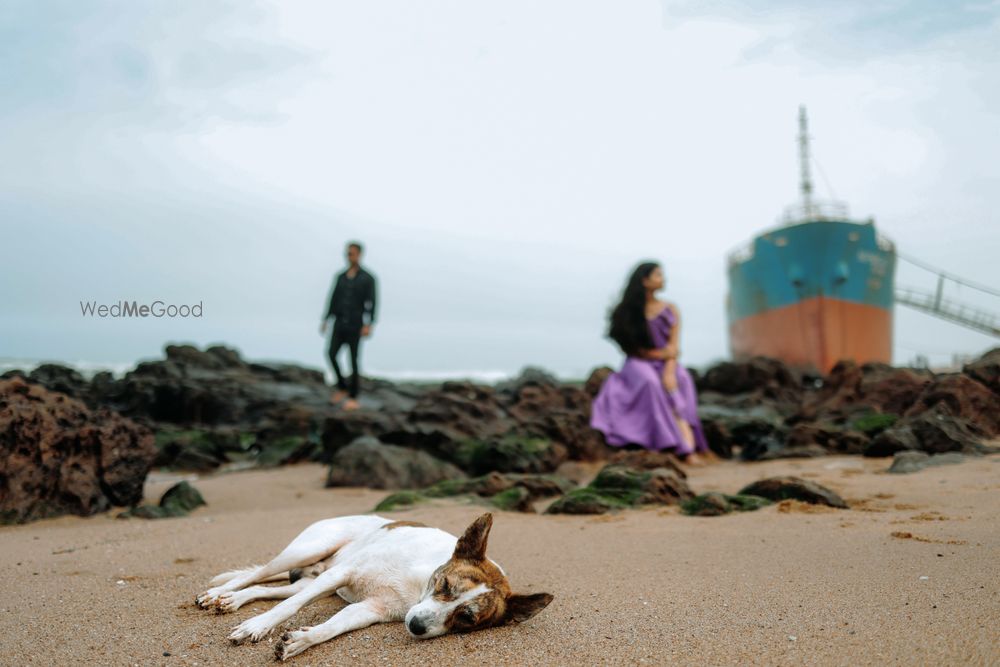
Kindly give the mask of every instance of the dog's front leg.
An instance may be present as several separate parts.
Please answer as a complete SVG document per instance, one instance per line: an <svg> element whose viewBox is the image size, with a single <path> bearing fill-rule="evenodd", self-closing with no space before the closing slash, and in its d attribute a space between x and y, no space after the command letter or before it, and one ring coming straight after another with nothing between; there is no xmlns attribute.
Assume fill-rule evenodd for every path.
<svg viewBox="0 0 1000 667"><path fill-rule="evenodd" d="M285 660L298 654L312 646L329 640L341 634L377 623L391 620L388 606L375 599L368 599L357 603L349 604L325 622L317 626L301 628L295 631L286 632L275 647L275 655L278 660Z"/></svg>
<svg viewBox="0 0 1000 667"><path fill-rule="evenodd" d="M255 642L267 635L278 625L291 617L306 605L323 596L334 592L340 587L348 583L350 572L345 566L335 566L316 577L303 589L264 613L249 619L235 627L228 638L239 645L248 639Z"/></svg>
<svg viewBox="0 0 1000 667"><path fill-rule="evenodd" d="M285 599L304 589L312 582L314 578L303 578L291 584L273 587L265 586L253 586L237 591L224 593L219 597L216 607L217 613L223 613L234 612L249 602L261 599Z"/></svg>

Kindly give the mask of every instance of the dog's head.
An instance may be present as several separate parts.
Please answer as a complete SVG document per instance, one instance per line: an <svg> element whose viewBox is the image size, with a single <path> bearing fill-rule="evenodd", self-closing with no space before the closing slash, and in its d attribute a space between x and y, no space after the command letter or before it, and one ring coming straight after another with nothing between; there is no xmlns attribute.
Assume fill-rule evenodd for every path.
<svg viewBox="0 0 1000 667"><path fill-rule="evenodd" d="M551 602L553 596L547 593L520 595L513 593L505 576L498 566L486 557L487 540L492 523L492 514L486 512L473 522L458 541L452 557L431 575L421 600L407 612L404 623L411 635L421 638L431 638L451 632L467 632L503 624L509 621L522 622L535 615Z"/></svg>

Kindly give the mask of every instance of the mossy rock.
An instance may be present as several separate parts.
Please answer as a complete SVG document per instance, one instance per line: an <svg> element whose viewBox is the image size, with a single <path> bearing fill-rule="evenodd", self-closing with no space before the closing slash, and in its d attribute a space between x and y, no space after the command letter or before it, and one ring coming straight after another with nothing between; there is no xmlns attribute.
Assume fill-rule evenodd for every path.
<svg viewBox="0 0 1000 667"><path fill-rule="evenodd" d="M492 496L515 487L524 488L533 499L562 495L576 486L573 482L561 476L548 474L517 474L513 473L503 474L494 471L478 477L467 479L444 480L422 490L423 495L434 497L446 497L470 493L486 497Z"/></svg>
<svg viewBox="0 0 1000 667"><path fill-rule="evenodd" d="M851 429L861 432L871 437L878 435L895 424L899 419L897 415L891 414L873 413L869 413L856 418L850 425Z"/></svg>
<svg viewBox="0 0 1000 667"><path fill-rule="evenodd" d="M546 438L508 434L496 439L470 439L460 442L450 457L458 466L473 475L482 475L492 471L505 472L538 473L551 472L565 459L565 451L561 448L556 448L551 441Z"/></svg>
<svg viewBox="0 0 1000 667"><path fill-rule="evenodd" d="M623 500L617 495L609 495L589 486L573 490L556 501L545 510L547 514L602 514L614 510L630 507L630 503Z"/></svg>
<svg viewBox="0 0 1000 667"><path fill-rule="evenodd" d="M410 507L419 503L426 502L430 497L416 491L402 491L391 494L378 503L374 509L375 512L384 511L390 511L401 508Z"/></svg>
<svg viewBox="0 0 1000 667"><path fill-rule="evenodd" d="M531 493L524 487L515 486L494 495L490 498L491 503L499 509L507 511L533 512L532 499Z"/></svg>
<svg viewBox="0 0 1000 667"><path fill-rule="evenodd" d="M153 466L178 470L188 470L200 472L208 472L216 469L224 461L224 449L218 446L211 431L196 429L181 430L168 429L157 431L154 436L157 453Z"/></svg>
<svg viewBox="0 0 1000 667"><path fill-rule="evenodd" d="M159 505L141 505L119 513L116 518L123 518L134 517L151 519L187 516L190 512L199 506L207 504L198 490L186 481L182 481L169 488L161 498Z"/></svg>
<svg viewBox="0 0 1000 667"><path fill-rule="evenodd" d="M763 497L741 494L732 495L719 492L708 492L697 496L681 503L682 513L693 516L716 516L736 511L754 511L771 504L771 501Z"/></svg>
<svg viewBox="0 0 1000 667"><path fill-rule="evenodd" d="M694 497L685 481L666 468L654 468L647 470L638 470L622 464L609 464L600 470L594 480L586 487L572 491L552 504L545 512L550 513L597 514L617 509L646 504L671 504Z"/></svg>
<svg viewBox="0 0 1000 667"><path fill-rule="evenodd" d="M298 435L287 435L262 442L256 441L255 446L258 450L256 457L257 464L262 467L274 467L285 463L303 460L308 458L318 449L308 438Z"/></svg>

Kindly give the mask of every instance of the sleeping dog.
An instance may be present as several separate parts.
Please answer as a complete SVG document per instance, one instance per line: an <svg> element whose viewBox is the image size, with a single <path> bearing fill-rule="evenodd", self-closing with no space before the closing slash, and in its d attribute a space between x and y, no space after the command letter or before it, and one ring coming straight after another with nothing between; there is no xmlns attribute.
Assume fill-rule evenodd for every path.
<svg viewBox="0 0 1000 667"><path fill-rule="evenodd" d="M458 540L447 532L412 521L396 521L373 515L348 516L318 521L301 532L283 551L266 565L222 573L211 580L212 587L196 598L197 605L223 613L234 611L254 599L287 598L266 612L235 626L229 637L234 643L260 640L310 602L335 593L350 603L322 624L284 633L276 647L276 658L283 660L347 632L377 623L403 620L410 635L426 639L450 632L465 632L530 619L552 601L552 594L519 595L512 592L502 568L485 554L493 514L487 513L476 519ZM287 585L272 587L252 585L287 579Z"/></svg>

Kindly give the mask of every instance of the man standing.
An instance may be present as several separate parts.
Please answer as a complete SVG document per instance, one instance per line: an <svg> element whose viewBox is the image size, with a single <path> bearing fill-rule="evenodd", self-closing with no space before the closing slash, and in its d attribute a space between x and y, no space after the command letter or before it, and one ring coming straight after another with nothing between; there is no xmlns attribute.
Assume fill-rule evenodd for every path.
<svg viewBox="0 0 1000 667"><path fill-rule="evenodd" d="M328 307L320 328L320 333L325 335L328 319L334 317L334 325L328 353L336 378L338 390L331 395L331 402L338 403L349 396L349 400L343 405L344 409L353 410L359 407L357 400L359 384L358 358L360 338L369 336L375 319L376 299L376 281L373 275L359 265L363 247L357 242L350 242L347 247L348 268L337 276ZM345 342L349 347L352 373L350 386L346 383L337 361L337 353Z"/></svg>

